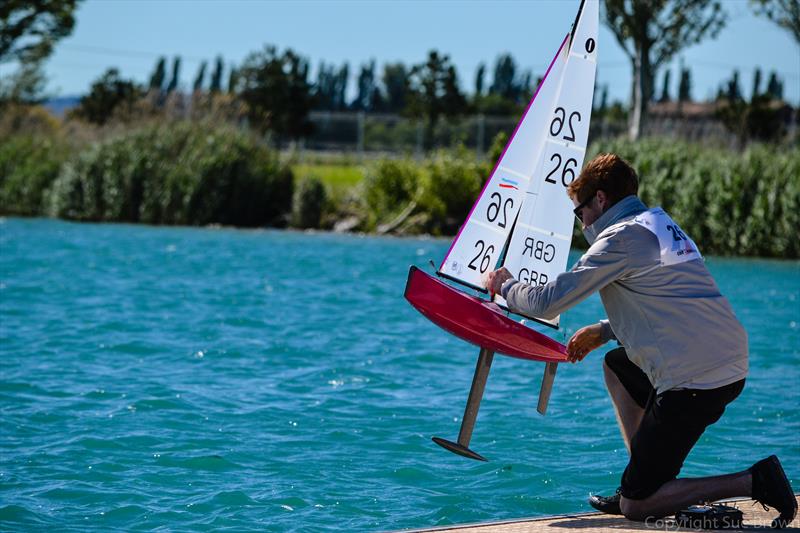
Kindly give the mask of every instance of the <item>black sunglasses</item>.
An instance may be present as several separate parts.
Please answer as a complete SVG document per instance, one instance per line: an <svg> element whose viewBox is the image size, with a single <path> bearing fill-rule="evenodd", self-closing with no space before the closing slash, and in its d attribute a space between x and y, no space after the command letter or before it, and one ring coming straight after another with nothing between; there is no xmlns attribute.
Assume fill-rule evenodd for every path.
<svg viewBox="0 0 800 533"><path fill-rule="evenodd" d="M582 209L590 204L595 197L596 192L591 195L588 199L582 202L576 207L574 208L573 212L578 219L583 223Z"/></svg>

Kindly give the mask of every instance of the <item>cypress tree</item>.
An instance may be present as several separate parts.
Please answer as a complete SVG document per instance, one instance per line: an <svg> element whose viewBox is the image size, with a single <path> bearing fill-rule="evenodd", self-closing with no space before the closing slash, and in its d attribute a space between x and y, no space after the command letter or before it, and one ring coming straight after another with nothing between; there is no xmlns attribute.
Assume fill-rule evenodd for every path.
<svg viewBox="0 0 800 533"><path fill-rule="evenodd" d="M217 56L215 63L214 70L212 71L209 89L211 93L217 93L221 91L221 84L223 69L223 61L221 56Z"/></svg>
<svg viewBox="0 0 800 533"><path fill-rule="evenodd" d="M178 55L173 59L172 77L167 87L166 92L169 94L176 90L179 82L180 69L181 63L181 59Z"/></svg>
<svg viewBox="0 0 800 533"><path fill-rule="evenodd" d="M194 81L193 86L193 91L196 92L201 91L203 83L205 77L205 73L207 65L206 61L203 61L200 66L198 73Z"/></svg>
<svg viewBox="0 0 800 533"><path fill-rule="evenodd" d="M726 93L726 97L729 101L733 102L741 100L741 90L739 86L739 74L738 70L734 70L733 75L731 79L728 83Z"/></svg>
<svg viewBox="0 0 800 533"><path fill-rule="evenodd" d="M387 102L387 109L391 112L402 112L406 106L409 88L408 71L403 63L384 64L382 80L385 89Z"/></svg>
<svg viewBox="0 0 800 533"><path fill-rule="evenodd" d="M233 94L237 92L237 85L239 77L239 72L237 68L232 64L229 74L228 81L228 93Z"/></svg>
<svg viewBox="0 0 800 533"><path fill-rule="evenodd" d="M681 72L681 76L679 86L679 91L678 100L682 102L692 101L691 93L692 85L691 77L691 73L689 68L682 68Z"/></svg>
<svg viewBox="0 0 800 533"><path fill-rule="evenodd" d="M349 66L346 62L340 69L336 77L334 90L333 105L334 110L341 110L345 108L346 104L346 91L349 78Z"/></svg>
<svg viewBox="0 0 800 533"><path fill-rule="evenodd" d="M756 67L755 71L754 76L753 86L751 96L751 102L757 99L761 92L760 87L762 74L760 68Z"/></svg>
<svg viewBox="0 0 800 533"><path fill-rule="evenodd" d="M484 81L486 66L482 61L478 67L476 74L475 81L475 96L479 97L483 94L484 86Z"/></svg>
<svg viewBox="0 0 800 533"><path fill-rule="evenodd" d="M783 83L779 80L775 71L771 71L767 86L767 94L772 98L778 100L783 100Z"/></svg>
<svg viewBox="0 0 800 533"><path fill-rule="evenodd" d="M158 60L149 81L149 89L159 91L163 90L166 73L166 58L162 56Z"/></svg>

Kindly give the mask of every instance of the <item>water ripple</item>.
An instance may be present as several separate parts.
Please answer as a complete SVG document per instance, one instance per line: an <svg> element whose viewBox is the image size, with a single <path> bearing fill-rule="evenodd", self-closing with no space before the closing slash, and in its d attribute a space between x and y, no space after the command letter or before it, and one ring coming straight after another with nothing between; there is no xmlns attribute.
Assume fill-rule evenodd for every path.
<svg viewBox="0 0 800 533"><path fill-rule="evenodd" d="M535 413L542 366L515 359L496 357L471 445L492 462L472 463L440 450L429 437L456 438L478 350L441 332L402 300L407 265L441 257L450 243L434 239L401 239L253 230L166 228L6 219L0 231L0 482L2 530L79 530L260 531L383 530L584 511L586 494L614 488L627 459L602 381L600 352L578 365L561 365L547 418ZM800 481L800 327L800 270L797 263L709 258L707 262L748 330L752 354L747 389L686 459L686 476L740 470L762 456L777 452L796 487ZM591 298L562 318L567 332L603 317L599 299Z"/></svg>

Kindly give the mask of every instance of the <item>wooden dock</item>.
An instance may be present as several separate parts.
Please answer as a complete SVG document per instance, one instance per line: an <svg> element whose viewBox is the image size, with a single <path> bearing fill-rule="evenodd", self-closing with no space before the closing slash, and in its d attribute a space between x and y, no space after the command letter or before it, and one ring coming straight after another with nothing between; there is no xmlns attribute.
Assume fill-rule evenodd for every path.
<svg viewBox="0 0 800 533"><path fill-rule="evenodd" d="M677 527L672 517L646 523L629 521L623 517L593 512L576 514L476 524L457 525L415 530L420 533L425 532L492 533L555 533L567 529L576 529L584 533L605 532L609 531L620 532L663 531L667 532L680 531L691 532L696 530ZM727 505L736 507L744 513L744 528L737 530L723 530L729 533L736 531L751 532L756 530L769 531L772 519L779 515L775 510L764 511L761 505L750 499L726 500ZM787 532L800 532L800 518L796 517L789 527L783 530Z"/></svg>

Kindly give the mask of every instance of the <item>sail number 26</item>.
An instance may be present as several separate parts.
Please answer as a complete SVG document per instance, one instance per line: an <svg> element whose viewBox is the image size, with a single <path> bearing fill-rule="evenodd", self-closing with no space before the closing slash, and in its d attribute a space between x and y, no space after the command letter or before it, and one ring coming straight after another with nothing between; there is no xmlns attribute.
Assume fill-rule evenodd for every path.
<svg viewBox="0 0 800 533"><path fill-rule="evenodd" d="M468 268L481 271L479 272L484 274L489 267L491 262L491 255L495 249L493 245L485 246L484 240L478 240L475 245L475 248L479 250L476 256L472 259L468 265Z"/></svg>
<svg viewBox="0 0 800 533"><path fill-rule="evenodd" d="M558 172L558 170L562 169L561 175L561 181L563 186L566 187L575 179L575 170L577 167L577 161L573 158L568 158L564 163L562 168L562 156L557 153L553 153L550 159L551 162L555 162L555 166L550 171L545 178L545 182L556 184L557 182L552 176Z"/></svg>
<svg viewBox="0 0 800 533"><path fill-rule="evenodd" d="M508 221L507 213L509 208L513 208L514 203L512 199L508 197L504 203L502 197L498 192L493 192L490 197L492 201L487 208L486 216L489 222L494 222L499 219L502 211L502 220L497 222L500 228L505 228Z"/></svg>
<svg viewBox="0 0 800 533"><path fill-rule="evenodd" d="M555 110L555 116L550 126L550 132L551 136L555 137L559 136L564 128L565 122L569 130L569 134L565 134L562 138L567 141L571 142L575 142L575 133L573 120L576 120L578 124L581 120L581 114L577 111L573 111L569 116L567 121L566 112L563 107L557 107Z"/></svg>

